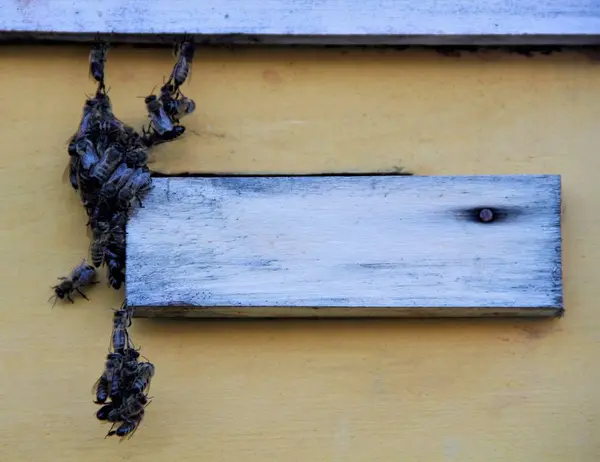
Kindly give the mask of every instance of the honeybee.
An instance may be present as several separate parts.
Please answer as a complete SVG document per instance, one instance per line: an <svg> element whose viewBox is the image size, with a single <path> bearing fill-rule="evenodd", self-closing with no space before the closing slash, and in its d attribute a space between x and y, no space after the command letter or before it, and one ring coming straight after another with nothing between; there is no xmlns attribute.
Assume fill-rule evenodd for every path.
<svg viewBox="0 0 600 462"><path fill-rule="evenodd" d="M195 50L194 44L189 41L185 41L178 47L177 54L177 61L172 71L170 78L168 82L173 82L176 88L182 85L186 80L190 72Z"/></svg>
<svg viewBox="0 0 600 462"><path fill-rule="evenodd" d="M171 132L166 132L161 135L156 132L151 130L149 131L144 130L143 139L144 142L147 147L151 147L165 142L173 140L177 138L182 135L185 131L185 127L181 125L175 125Z"/></svg>
<svg viewBox="0 0 600 462"><path fill-rule="evenodd" d="M161 89L160 99L167 114L173 121L178 122L186 115L190 114L194 111L196 106L193 100L184 96L179 89L175 91L175 87L171 84L165 84Z"/></svg>
<svg viewBox="0 0 600 462"><path fill-rule="evenodd" d="M80 289L86 286L97 283L95 280L96 274L95 268L87 263L87 262L84 258L81 264L74 268L68 277L59 277L58 279L62 281L61 283L52 287L56 293L48 300L54 299L53 307L59 297L61 299L67 298L71 303L75 303L71 297L74 291L78 293L87 300L89 300L85 294Z"/></svg>
<svg viewBox="0 0 600 462"><path fill-rule="evenodd" d="M118 379L121 373L121 369L123 364L123 356L118 353L109 353L106 358L105 369L100 377L94 385L93 389L96 396L95 404L101 404L105 403L110 394L114 393L112 389L116 387L112 385L115 377Z"/></svg>
<svg viewBox="0 0 600 462"><path fill-rule="evenodd" d="M148 160L148 152L144 146L137 146L126 151L124 156L124 160L128 167L133 168L140 167L147 164Z"/></svg>
<svg viewBox="0 0 600 462"><path fill-rule="evenodd" d="M80 166L80 157L77 155L72 155L69 159L69 163L67 167L68 171L69 180L71 185L76 192L79 188L78 173Z"/></svg>
<svg viewBox="0 0 600 462"><path fill-rule="evenodd" d="M115 311L113 318L113 324L112 343L113 351L122 354L126 348L131 346L127 329L131 324L131 313L124 303L123 306L120 310Z"/></svg>
<svg viewBox="0 0 600 462"><path fill-rule="evenodd" d="M114 408L108 413L107 418L108 422L113 422L113 426L106 436L116 435L122 437L129 435L130 438L141 422L143 417L145 408L150 402L146 395L140 393L138 394L131 394L124 399L120 406ZM115 431L111 430L117 422L124 422Z"/></svg>
<svg viewBox="0 0 600 462"><path fill-rule="evenodd" d="M122 416L123 423L115 430L110 430L107 434L107 436L111 436L115 435L121 438L128 437L126 438L131 438L139 426L144 417L145 411L144 407L148 404L142 404L142 401L139 401L139 406L133 409L138 409L140 410L135 410L136 414L118 414ZM111 413L109 412L107 416L107 420L111 421L108 416ZM140 409L139 409L140 406L145 406ZM110 412L117 412L114 410Z"/></svg>
<svg viewBox="0 0 600 462"><path fill-rule="evenodd" d="M130 386L130 390L134 393L141 393L147 391L150 385L151 380L154 375L155 371L155 367L152 363L148 362L143 362L138 364L135 370L127 372L133 379Z"/></svg>
<svg viewBox="0 0 600 462"><path fill-rule="evenodd" d="M90 256L93 266L97 268L101 266L104 261L105 257L105 248L107 240L106 236L95 232L92 240L90 244Z"/></svg>
<svg viewBox="0 0 600 462"><path fill-rule="evenodd" d="M90 74L92 78L98 82L100 86L104 87L104 68L106 60L106 56L109 48L106 43L96 43L92 48L90 52L89 58L90 66Z"/></svg>
<svg viewBox="0 0 600 462"><path fill-rule="evenodd" d="M123 154L121 150L114 146L109 146L103 154L101 158L91 170L91 176L101 185L105 183L110 177L121 161Z"/></svg>
<svg viewBox="0 0 600 462"><path fill-rule="evenodd" d="M84 136L78 139L75 144L75 149L80 158L81 162L81 166L84 170L89 171L94 165L98 163L99 159L98 155L91 140Z"/></svg>
<svg viewBox="0 0 600 462"><path fill-rule="evenodd" d="M145 98L145 101L149 117L151 120L151 128L160 135L162 135L173 130L173 123L166 113L160 98L159 100L156 95L150 95Z"/></svg>
<svg viewBox="0 0 600 462"><path fill-rule="evenodd" d="M135 170L128 180L119 191L118 196L118 203L122 209L127 209L128 205L135 197L138 201L140 206L142 206L140 195L148 191L151 187L151 176L149 171L144 171L144 169L140 167Z"/></svg>

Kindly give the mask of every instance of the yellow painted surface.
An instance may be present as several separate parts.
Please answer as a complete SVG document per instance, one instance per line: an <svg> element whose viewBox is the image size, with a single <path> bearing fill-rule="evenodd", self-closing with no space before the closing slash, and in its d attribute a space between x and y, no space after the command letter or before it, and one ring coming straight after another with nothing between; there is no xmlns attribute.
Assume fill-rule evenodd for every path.
<svg viewBox="0 0 600 462"><path fill-rule="evenodd" d="M600 181L600 65L584 56L570 53L530 59L492 54L454 58L419 52L280 50L200 51L187 94L197 100L199 110L187 120L187 138L158 149L153 167L164 171L249 172L374 171L405 167L419 174L556 173L563 174L565 318L553 321L478 320L418 321L243 321L135 320L131 336L157 368L146 418L134 439L123 443L103 438L107 428L95 420L90 388L100 373L109 341L112 312L123 296L100 285L87 292L92 300L51 308L49 287L87 253L86 219L75 194L61 178L67 161L66 140L76 128L84 95L94 90L87 76L87 49L50 47L28 48L0 47L0 141L0 456L3 461L310 461L600 461L600 305L598 301L600 248ZM171 64L170 51L122 48L110 51L108 83L117 115L133 124L145 118L141 97L162 81Z"/></svg>

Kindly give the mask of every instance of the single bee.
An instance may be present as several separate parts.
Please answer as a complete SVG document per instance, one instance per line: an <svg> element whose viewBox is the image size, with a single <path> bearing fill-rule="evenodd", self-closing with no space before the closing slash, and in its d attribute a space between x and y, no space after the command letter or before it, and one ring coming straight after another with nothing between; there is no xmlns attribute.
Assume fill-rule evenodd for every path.
<svg viewBox="0 0 600 462"><path fill-rule="evenodd" d="M193 100L184 96L180 90L175 91L173 84L166 84L161 89L160 99L167 114L174 122L178 122L186 115L190 114L194 111L196 106Z"/></svg>
<svg viewBox="0 0 600 462"><path fill-rule="evenodd" d="M109 403L109 404L104 405L96 412L96 416L98 420L105 421L108 419L108 415L115 407L113 403Z"/></svg>
<svg viewBox="0 0 600 462"><path fill-rule="evenodd" d="M62 281L60 284L52 287L56 294L49 299L55 298L53 306L58 298L62 299L67 298L72 303L74 303L70 295L75 291L87 300L89 300L80 289L86 286L97 283L95 280L96 275L96 271L94 267L87 264L87 260L83 259L82 263L73 269L69 277L59 277L58 279Z"/></svg>
<svg viewBox="0 0 600 462"><path fill-rule="evenodd" d="M80 196L82 202L89 216L97 206L98 192L97 184L94 178L91 176L91 172L88 172L82 169L79 169L78 176L78 180Z"/></svg>
<svg viewBox="0 0 600 462"><path fill-rule="evenodd" d="M105 249L105 261L108 267L108 278L109 284L114 290L119 290L125 281L125 276L124 272L125 266L125 262L124 253L122 258L110 249Z"/></svg>
<svg viewBox="0 0 600 462"><path fill-rule="evenodd" d="M133 380L129 388L134 393L139 393L146 392L150 385L151 380L154 375L155 371L155 367L152 363L148 362L143 362L138 364L136 370L130 371L133 378Z"/></svg>
<svg viewBox="0 0 600 462"><path fill-rule="evenodd" d="M94 165L98 163L99 159L98 155L91 140L85 137L80 137L76 142L75 147L76 151L80 158L81 162L81 166L84 170L89 171Z"/></svg>
<svg viewBox="0 0 600 462"><path fill-rule="evenodd" d="M115 386L111 386L115 377L118 379L121 373L121 369L123 364L123 356L118 353L109 353L107 356L107 360L105 365L105 369L100 377L94 385L93 390L96 397L95 404L104 404Z"/></svg>
<svg viewBox="0 0 600 462"><path fill-rule="evenodd" d="M92 48L90 52L89 58L90 66L90 73L91 77L99 83L104 88L104 68L106 60L106 56L108 51L108 45L104 43L96 43Z"/></svg>
<svg viewBox="0 0 600 462"><path fill-rule="evenodd" d="M126 348L130 348L131 347L128 334L127 329L131 324L131 312L124 306L119 310L115 311L113 320L112 346L114 351L122 354Z"/></svg>
<svg viewBox="0 0 600 462"><path fill-rule="evenodd" d="M90 254L90 258L92 262L93 266L97 268L101 266L104 261L105 257L105 249L107 241L107 236L98 233L94 233L94 236L90 244L90 248L89 250Z"/></svg>
<svg viewBox="0 0 600 462"><path fill-rule="evenodd" d="M121 421L127 421L143 412L145 407L150 403L146 395L139 393L141 394L131 394L124 398L120 406L116 407L110 412L108 413L107 420L114 423Z"/></svg>
<svg viewBox="0 0 600 462"><path fill-rule="evenodd" d="M123 356L123 370L122 372L124 376L134 377L137 370L139 364L138 361L140 354L136 349L130 348L125 348Z"/></svg>
<svg viewBox="0 0 600 462"><path fill-rule="evenodd" d="M177 138L182 135L185 131L185 127L181 125L175 125L171 132L167 132L161 135L154 131L148 131L144 130L143 139L144 143L147 147L151 147L165 142L173 140Z"/></svg>
<svg viewBox="0 0 600 462"><path fill-rule="evenodd" d="M149 171L144 171L144 169L140 167L135 170L128 180L119 191L118 196L118 202L122 210L123 209L127 209L131 201L135 198L137 199L140 206L143 206L141 201L140 196L151 189L151 176Z"/></svg>
<svg viewBox="0 0 600 462"><path fill-rule="evenodd" d="M101 187L98 192L97 204L90 218L90 222L111 220L113 214L117 208L118 193L134 172L134 169L128 168L125 163L121 163L115 170L108 179Z"/></svg>
<svg viewBox="0 0 600 462"><path fill-rule="evenodd" d="M78 139L86 135L91 129L95 116L96 118L98 107L98 102L94 99L87 99L82 110L82 117L80 121L79 126L75 134L70 138L68 150L69 155L76 155L76 143Z"/></svg>
<svg viewBox="0 0 600 462"><path fill-rule="evenodd" d="M143 146L136 146L126 151L123 159L127 166L133 169L139 167L146 165L148 161L148 154L147 149Z"/></svg>
<svg viewBox="0 0 600 462"><path fill-rule="evenodd" d="M190 72L195 50L193 42L186 41L179 46L177 54L177 61L172 71L170 78L168 82L173 83L176 88L182 85L186 80Z"/></svg>
<svg viewBox="0 0 600 462"><path fill-rule="evenodd" d="M161 101L156 95L150 95L145 98L145 101L149 117L151 120L151 128L160 135L173 131L173 123L166 113Z"/></svg>
<svg viewBox="0 0 600 462"><path fill-rule="evenodd" d="M78 175L78 171L80 167L80 156L74 155L69 158L68 170L68 174L71 186L77 191L79 187Z"/></svg>
<svg viewBox="0 0 600 462"><path fill-rule="evenodd" d="M108 180L119 164L121 162L123 154L119 149L111 145L103 154L98 163L91 169L91 177L95 179L100 186Z"/></svg>
<svg viewBox="0 0 600 462"><path fill-rule="evenodd" d="M126 438L131 438L139 426L144 416L145 411L143 407L136 415L124 417L123 422L116 430L110 430L106 436L111 436L115 435L121 438L128 437ZM107 415L107 420L111 420L108 417ZM107 414L110 415L110 412Z"/></svg>

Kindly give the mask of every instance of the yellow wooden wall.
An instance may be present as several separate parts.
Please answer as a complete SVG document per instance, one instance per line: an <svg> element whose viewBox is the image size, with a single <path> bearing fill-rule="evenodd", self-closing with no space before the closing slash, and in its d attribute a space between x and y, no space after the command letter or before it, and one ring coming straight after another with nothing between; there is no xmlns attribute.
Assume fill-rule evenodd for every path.
<svg viewBox="0 0 600 462"><path fill-rule="evenodd" d="M281 461L446 461L600 461L600 213L600 64L581 54L567 53L531 58L490 53L451 58L427 52L310 50L200 50L186 93L197 100L198 112L188 118L186 138L158 149L153 168L167 172L261 172L384 171L404 167L419 174L557 173L563 175L565 318L554 321L481 320L311 321L244 321L135 320L131 336L158 368L145 421L133 439L120 445L115 439L103 439L108 428L95 420L90 388L100 373L109 342L112 312L124 295L99 286L87 292L92 300L51 308L49 287L87 253L86 218L75 193L61 178L67 161L66 142L77 126L84 96L95 88L88 78L85 47L0 47L0 459L7 461ZM118 48L110 52L107 73L117 116L135 125L146 117L141 99L168 74L172 61L169 50Z"/></svg>

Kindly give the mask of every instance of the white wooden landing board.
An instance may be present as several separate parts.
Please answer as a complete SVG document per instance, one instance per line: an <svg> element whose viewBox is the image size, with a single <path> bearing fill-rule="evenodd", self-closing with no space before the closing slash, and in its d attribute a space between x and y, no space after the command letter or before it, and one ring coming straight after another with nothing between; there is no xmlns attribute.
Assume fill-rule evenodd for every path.
<svg viewBox="0 0 600 462"><path fill-rule="evenodd" d="M217 42L259 44L416 45L575 45L598 44L600 36L600 2L585 0L520 0L516 1L486 0L199 0L59 0L46 1L25 0L1 0L0 5L0 37L75 40L93 40L97 33L112 36L112 41L156 42L173 40L173 35L191 34L200 41L210 39Z"/></svg>
<svg viewBox="0 0 600 462"><path fill-rule="evenodd" d="M560 221L561 200L560 175L519 175L515 176L323 176L258 177L154 178L154 189L128 222L126 295L137 316L241 316L245 317L320 316L554 316L562 314L561 230ZM481 222L478 217L481 208L491 208L495 218L490 222Z"/></svg>

